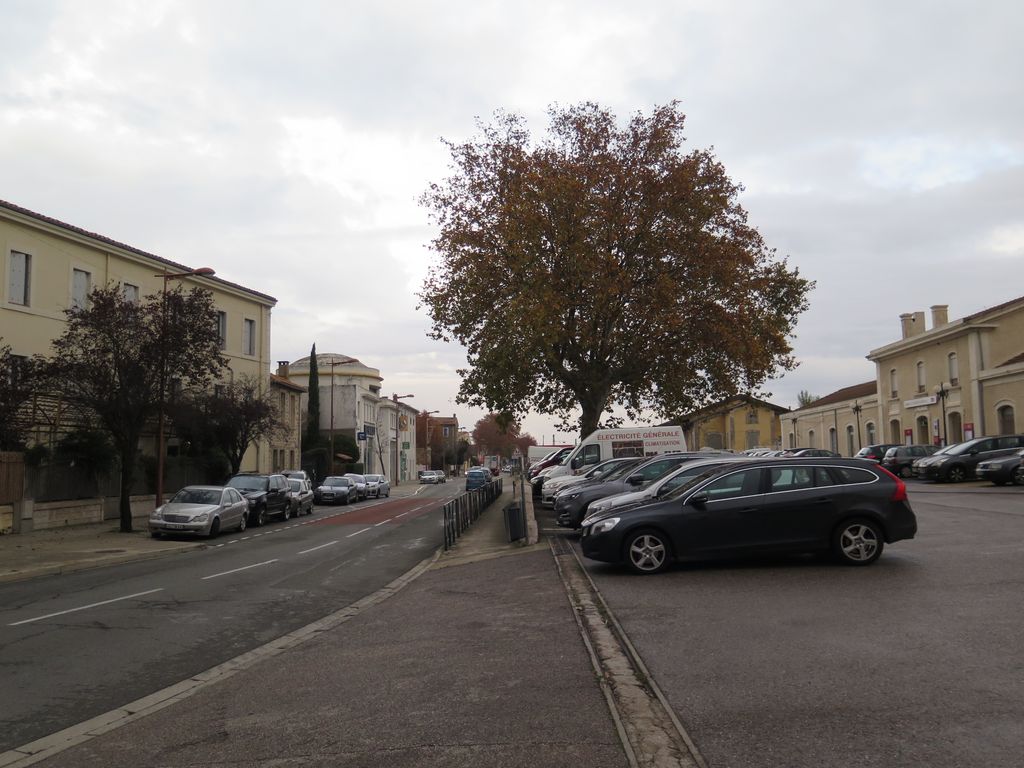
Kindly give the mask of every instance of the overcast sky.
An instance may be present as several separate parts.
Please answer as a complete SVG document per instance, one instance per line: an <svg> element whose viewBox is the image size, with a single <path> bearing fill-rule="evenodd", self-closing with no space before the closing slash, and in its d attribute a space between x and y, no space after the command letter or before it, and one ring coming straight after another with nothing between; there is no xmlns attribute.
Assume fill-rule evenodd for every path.
<svg viewBox="0 0 1024 768"><path fill-rule="evenodd" d="M594 100L626 116L678 98L687 117L689 144L713 149L732 177L746 186L742 201L768 242L818 284L794 341L800 368L767 386L772 402L793 407L802 388L819 395L875 377L864 354L899 337L898 314L948 303L952 319L1024 294L1024 8L1020 2L789 1L541 2L344 2L0 0L0 198L191 266L213 266L220 276L279 298L273 314L272 359L293 360L317 350L352 355L382 371L385 393L412 394L415 407L455 414L470 427L482 414L454 403L464 351L426 338L428 323L415 298L433 256L426 246L433 233L417 197L449 168L441 137L462 141L475 133L475 119L503 109L526 115L536 136L544 131L546 106ZM531 414L523 426L550 443L554 420Z"/></svg>

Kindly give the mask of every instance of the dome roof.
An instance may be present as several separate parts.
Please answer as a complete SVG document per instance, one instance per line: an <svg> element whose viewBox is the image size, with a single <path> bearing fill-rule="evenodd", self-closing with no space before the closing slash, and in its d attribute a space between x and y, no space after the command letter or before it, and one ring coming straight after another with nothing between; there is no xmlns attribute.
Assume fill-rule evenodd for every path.
<svg viewBox="0 0 1024 768"><path fill-rule="evenodd" d="M346 355L331 353L316 354L317 367L319 376L330 375L332 362L334 362L334 374L345 376L360 376L374 378L382 380L379 369L369 367L357 359ZM289 376L309 376L310 357L306 356L293 362L289 363Z"/></svg>

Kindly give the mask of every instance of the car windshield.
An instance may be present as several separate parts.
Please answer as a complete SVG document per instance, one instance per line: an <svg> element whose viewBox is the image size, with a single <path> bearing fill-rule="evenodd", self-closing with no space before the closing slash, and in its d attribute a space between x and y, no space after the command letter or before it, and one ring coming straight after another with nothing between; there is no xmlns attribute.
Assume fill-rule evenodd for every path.
<svg viewBox="0 0 1024 768"><path fill-rule="evenodd" d="M212 489L184 488L177 492L169 503L186 504L197 504L212 505L220 503L221 495L222 491Z"/></svg>
<svg viewBox="0 0 1024 768"><path fill-rule="evenodd" d="M289 486L292 491L299 491L303 488L300 480L289 480Z"/></svg>
<svg viewBox="0 0 1024 768"><path fill-rule="evenodd" d="M939 451L932 455L943 454L957 456L966 454L973 448L977 448L982 443L978 442L967 442L953 445Z"/></svg>
<svg viewBox="0 0 1024 768"><path fill-rule="evenodd" d="M357 483L365 483L366 479L364 476L355 474L347 474L346 477L353 481Z"/></svg>
<svg viewBox="0 0 1024 768"><path fill-rule="evenodd" d="M367 482L379 482L382 480L382 476L378 475L365 475Z"/></svg>
<svg viewBox="0 0 1024 768"><path fill-rule="evenodd" d="M339 477L329 477L325 479L324 484L325 486L334 487L342 487L347 486L351 483L347 478Z"/></svg>
<svg viewBox="0 0 1024 768"><path fill-rule="evenodd" d="M892 458L896 456L899 450L896 446L888 449L885 454L884 458Z"/></svg>
<svg viewBox="0 0 1024 768"><path fill-rule="evenodd" d="M680 498L697 485L713 477L721 470L721 466L708 467L688 478L688 480L663 496L660 500L672 500Z"/></svg>
<svg viewBox="0 0 1024 768"><path fill-rule="evenodd" d="M642 460L636 459L637 460L628 461L615 468L601 479L607 480L608 481L617 479L629 473L634 468L640 464Z"/></svg>
<svg viewBox="0 0 1024 768"><path fill-rule="evenodd" d="M588 479L599 479L606 476L622 465L622 460L611 460L600 464L599 464L589 471L585 476Z"/></svg>
<svg viewBox="0 0 1024 768"><path fill-rule="evenodd" d="M236 476L229 480L228 485L237 489L249 491L265 491L268 487L269 479L265 477L247 476Z"/></svg>

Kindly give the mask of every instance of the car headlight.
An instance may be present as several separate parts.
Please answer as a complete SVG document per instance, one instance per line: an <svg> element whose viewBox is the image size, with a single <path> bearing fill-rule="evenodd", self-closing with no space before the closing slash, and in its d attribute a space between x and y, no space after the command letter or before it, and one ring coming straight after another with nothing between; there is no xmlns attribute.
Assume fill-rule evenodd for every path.
<svg viewBox="0 0 1024 768"><path fill-rule="evenodd" d="M620 520L620 517L610 517L598 521L591 526L591 535L600 534L612 530L617 525Z"/></svg>
<svg viewBox="0 0 1024 768"><path fill-rule="evenodd" d="M209 513L202 513L197 516L192 518L192 522L200 522L198 523L206 522L209 518Z"/></svg>
<svg viewBox="0 0 1024 768"><path fill-rule="evenodd" d="M574 500L578 498L581 494L579 491L574 493L570 493L566 494L564 493L558 494L560 497L568 501Z"/></svg>
<svg viewBox="0 0 1024 768"><path fill-rule="evenodd" d="M162 507L156 509L151 515L151 519L156 520L162 520Z"/></svg>

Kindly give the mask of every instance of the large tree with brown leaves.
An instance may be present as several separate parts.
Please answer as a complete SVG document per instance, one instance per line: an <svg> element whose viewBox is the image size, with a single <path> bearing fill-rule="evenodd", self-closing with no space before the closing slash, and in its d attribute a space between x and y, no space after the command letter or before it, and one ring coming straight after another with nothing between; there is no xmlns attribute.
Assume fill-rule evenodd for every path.
<svg viewBox="0 0 1024 768"><path fill-rule="evenodd" d="M613 406L623 406L631 419L647 412L663 415L685 412L710 401L758 388L772 374L795 367L789 338L812 285L768 247L737 200L741 189L709 150L684 151L684 116L675 102L634 116L622 128L607 109L589 103L551 110L547 135L535 144L522 117L499 112L492 124L479 124L480 135L464 143L446 142L452 154L452 175L429 188L422 199L440 230L432 246L440 258L427 277L420 296L431 317L433 338L458 341L468 349L469 368L461 371L460 401L518 415L532 409L566 418L578 407L582 433L593 431Z"/></svg>
<svg viewBox="0 0 1024 768"><path fill-rule="evenodd" d="M120 457L120 530L127 533L133 530L130 497L141 438L151 421L157 417L173 380L183 387L206 387L226 370L226 360L221 353L212 293L198 288L186 292L179 287L135 301L125 297L119 284L93 289L86 307L67 310L67 322L60 336L52 343L53 357L40 363L49 389L71 407L94 418L109 435Z"/></svg>

